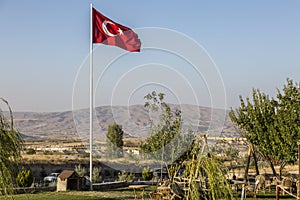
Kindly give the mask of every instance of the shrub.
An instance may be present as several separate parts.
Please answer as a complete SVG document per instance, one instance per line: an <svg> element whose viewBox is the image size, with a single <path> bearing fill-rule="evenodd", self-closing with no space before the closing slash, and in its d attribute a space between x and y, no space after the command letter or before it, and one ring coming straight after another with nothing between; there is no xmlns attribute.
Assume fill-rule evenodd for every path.
<svg viewBox="0 0 300 200"><path fill-rule="evenodd" d="M33 182L33 176L30 169L29 170L25 170L24 168L18 173L17 178L17 185L21 187L30 187Z"/></svg>
<svg viewBox="0 0 300 200"><path fill-rule="evenodd" d="M102 176L100 175L102 170L102 168L101 167L97 168L99 167L94 167L93 170L92 179L93 183L98 183L102 181Z"/></svg>
<svg viewBox="0 0 300 200"><path fill-rule="evenodd" d="M127 175L126 171L122 171L121 175L119 177L119 181L127 181L126 177L127 179Z"/></svg>
<svg viewBox="0 0 300 200"><path fill-rule="evenodd" d="M36 154L36 151L34 149L30 148L29 148L26 153L28 155L32 155Z"/></svg>
<svg viewBox="0 0 300 200"><path fill-rule="evenodd" d="M136 176L132 173L131 173L127 176L126 181L133 181L135 177Z"/></svg>
<svg viewBox="0 0 300 200"><path fill-rule="evenodd" d="M86 168L81 166L81 164L77 165L76 164L75 169L76 173L81 177L83 177L87 172Z"/></svg>
<svg viewBox="0 0 300 200"><path fill-rule="evenodd" d="M135 177L136 176L132 173L128 174L126 171L122 171L121 175L119 177L119 181L133 181Z"/></svg>
<svg viewBox="0 0 300 200"><path fill-rule="evenodd" d="M147 180L151 180L153 177L153 171L152 170L149 166L145 168L144 169L142 173L142 175L143 179L147 181Z"/></svg>

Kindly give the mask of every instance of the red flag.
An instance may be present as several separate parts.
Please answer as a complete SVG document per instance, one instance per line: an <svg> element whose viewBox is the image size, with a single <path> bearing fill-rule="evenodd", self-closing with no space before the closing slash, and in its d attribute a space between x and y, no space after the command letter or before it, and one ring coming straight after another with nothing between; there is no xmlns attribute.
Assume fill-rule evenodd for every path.
<svg viewBox="0 0 300 200"><path fill-rule="evenodd" d="M92 15L93 35L93 43L101 43L114 46L117 46L131 52L138 52L140 51L141 43L139 39L138 40L138 36L134 31L127 27L121 25L111 20L103 15L95 9L93 7L92 11Z"/></svg>

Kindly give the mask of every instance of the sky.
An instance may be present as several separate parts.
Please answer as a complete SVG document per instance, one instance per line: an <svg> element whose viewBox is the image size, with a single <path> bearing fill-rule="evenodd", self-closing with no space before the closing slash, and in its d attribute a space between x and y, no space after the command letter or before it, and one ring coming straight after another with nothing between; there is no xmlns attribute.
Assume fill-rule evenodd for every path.
<svg viewBox="0 0 300 200"><path fill-rule="evenodd" d="M201 46L210 57L220 75L226 96L226 108L239 106L239 95L250 96L252 88L257 88L274 97L277 88L281 88L288 78L300 82L300 1L296 0L281 1L277 0L268 0L262 1L256 0L240 1L236 0L216 1L192 0L188 1L160 0L147 1L133 0L129 1L105 0L47 0L43 1L35 0L0 0L0 92L0 96L7 100L14 111L50 112L71 110L74 99L74 86L81 84L77 80L83 66L89 53L89 10L90 2L100 12L116 22L136 30L140 37L143 47L143 40L149 42L149 35L137 31L146 27L156 27L174 31L189 38ZM150 58L160 58L156 60L169 60L162 64L170 66L171 72L166 71L163 75L173 82L177 82L176 78L187 73L187 79L196 91L201 90L197 83L205 85L204 81L193 77L192 72L183 68L179 73L172 75L172 65L177 69L179 61L175 63L177 59L163 53L142 51L141 54L128 55L123 62L117 63L115 68L111 69L111 76L117 76L115 80L120 80L126 73L135 68L131 65L138 60L150 60L144 63L138 61L139 65L143 64L148 65L152 62ZM113 104L131 104L140 103L144 92L155 88L155 84L150 87L141 84L145 90L126 91L132 95L128 98L111 98L101 98L101 90L111 90L119 87L115 81L111 82L109 75L105 80L105 85L100 81L95 84L100 90L97 94L96 105ZM111 51L123 51L101 45L101 56L108 56ZM210 106L210 91L201 94L208 94L207 100L198 99L199 105ZM137 69L128 82L132 84L140 77ZM88 98L87 87L84 93L76 94L75 98ZM180 96L190 97L187 90L182 87ZM194 103L188 98L183 98L180 103ZM155 83L155 73L149 75L149 81L152 77ZM121 70L117 70L122 64L127 66ZM168 91L168 84L162 89ZM88 85L88 76L81 80L86 80ZM93 57L97 61L97 52ZM160 67L159 62L153 68ZM85 107L84 103L77 107ZM193 55L192 48L189 53Z"/></svg>

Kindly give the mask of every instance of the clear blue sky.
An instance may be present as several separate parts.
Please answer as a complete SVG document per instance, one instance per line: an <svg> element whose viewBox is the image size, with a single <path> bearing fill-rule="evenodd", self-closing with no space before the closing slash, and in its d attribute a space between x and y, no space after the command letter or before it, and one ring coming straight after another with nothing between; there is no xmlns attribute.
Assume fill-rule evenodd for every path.
<svg viewBox="0 0 300 200"><path fill-rule="evenodd" d="M79 67L89 53L89 4L93 3L94 7L108 17L119 23L132 28L153 27L160 27L172 29L183 33L191 37L205 48L218 67L224 82L226 91L228 108L238 106L238 95L249 96L253 87L259 89L274 96L276 89L284 84L287 77L300 82L300 0L268 0L262 1L256 0L240 1L236 0L216 1L192 0L188 1L160 0L143 1L137 0L124 1L108 0L97 1L75 0L49 0L45 1L35 0L0 0L0 70L0 96L8 100L15 111L59 111L70 110L72 106L72 92L74 80Z"/></svg>

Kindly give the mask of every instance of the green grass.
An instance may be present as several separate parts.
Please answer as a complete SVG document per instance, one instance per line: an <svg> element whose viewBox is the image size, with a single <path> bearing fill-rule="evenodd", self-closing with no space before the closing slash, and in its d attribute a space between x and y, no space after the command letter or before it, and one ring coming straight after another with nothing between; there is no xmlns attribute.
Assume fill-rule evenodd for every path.
<svg viewBox="0 0 300 200"><path fill-rule="evenodd" d="M130 200L134 199L134 194L132 189L128 188L120 188L122 189L118 189L109 191L78 191L56 192L44 192L33 194L20 194L7 197L2 196L2 198L0 195L0 200L8 199L15 200ZM145 189L145 199L149 200L150 199L149 194L149 192L154 191L156 187L150 187Z"/></svg>
<svg viewBox="0 0 300 200"><path fill-rule="evenodd" d="M21 194L8 197L0 196L0 200L4 200L8 199L15 200L130 200L134 199L133 190L128 188L121 188L117 189L108 191L78 191L56 192L44 192L33 194ZM257 199L262 200L275 200L275 193L269 194L259 194ZM154 186L145 189L145 199L150 200L149 192L156 190ZM280 199L289 200L296 200L286 195L280 197ZM245 200L256 200L249 196ZM233 200L241 200L240 195Z"/></svg>

